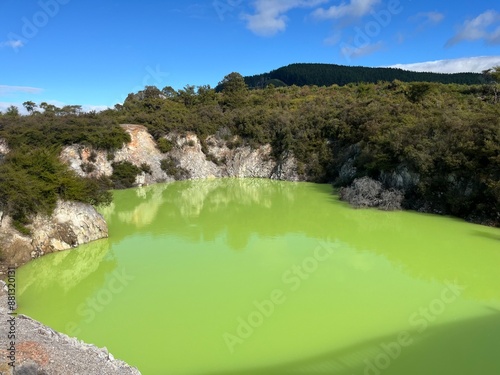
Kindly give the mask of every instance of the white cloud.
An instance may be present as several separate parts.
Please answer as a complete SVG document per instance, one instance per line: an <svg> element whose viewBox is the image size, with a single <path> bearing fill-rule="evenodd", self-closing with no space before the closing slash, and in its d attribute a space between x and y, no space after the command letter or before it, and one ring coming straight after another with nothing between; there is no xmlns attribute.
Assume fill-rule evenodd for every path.
<svg viewBox="0 0 500 375"><path fill-rule="evenodd" d="M341 4L336 6L332 6L326 9L322 8L317 9L313 13L314 16L320 19L339 19L345 17L353 17L360 18L368 14L373 10L374 6L380 3L380 0L350 0L349 3L344 2Z"/></svg>
<svg viewBox="0 0 500 375"><path fill-rule="evenodd" d="M339 43L341 41L342 37L342 32L338 30L335 30L335 31L331 33L331 35L324 40L324 43L327 45L335 45Z"/></svg>
<svg viewBox="0 0 500 375"><path fill-rule="evenodd" d="M409 64L399 64L391 66L390 67L413 71L422 72L450 73L471 72L479 73L495 66L500 65L500 56L482 56L480 57L472 57L455 59L445 60L441 60L417 63Z"/></svg>
<svg viewBox="0 0 500 375"><path fill-rule="evenodd" d="M441 22L444 18L444 14L437 12L433 11L431 12L421 12L411 18L412 20L419 21L423 20L423 26L431 25L435 25Z"/></svg>
<svg viewBox="0 0 500 375"><path fill-rule="evenodd" d="M23 113L24 108L21 103L9 102L0 102L0 112L1 112L5 113L9 106L16 106L19 110L20 113Z"/></svg>
<svg viewBox="0 0 500 375"><path fill-rule="evenodd" d="M354 47L347 45L341 46L341 54L348 60L354 58L358 58L364 56L369 55L378 51L384 47L384 42L380 41L372 44L367 44L360 47Z"/></svg>
<svg viewBox="0 0 500 375"><path fill-rule="evenodd" d="M308 8L315 7L328 1L329 0L255 0L252 4L255 10L255 14L243 14L242 18L247 21L247 28L257 35L264 36L272 36L282 31L286 30L288 18L287 19L286 13L295 8Z"/></svg>
<svg viewBox="0 0 500 375"><path fill-rule="evenodd" d="M494 10L488 10L475 18L468 20L467 19L453 38L449 39L445 46L449 47L455 45L463 41L468 41L483 40L488 44L500 44L500 14ZM491 30L491 27L496 27L496 30Z"/></svg>
<svg viewBox="0 0 500 375"><path fill-rule="evenodd" d="M82 108L83 112L89 112L93 111L100 112L111 108L110 106L102 105L82 105Z"/></svg>
<svg viewBox="0 0 500 375"><path fill-rule="evenodd" d="M436 24L440 22L444 19L444 15L442 13L436 12L429 12L425 13L420 13L416 16L425 18L427 22L434 24Z"/></svg>
<svg viewBox="0 0 500 375"><path fill-rule="evenodd" d="M44 89L32 87L18 86L16 86L0 85L0 96L5 96L18 93L38 94L42 92L43 90Z"/></svg>
<svg viewBox="0 0 500 375"><path fill-rule="evenodd" d="M9 47L15 49L15 50L24 46L25 45L23 41L19 40L8 40L10 41L6 41L0 42L0 47Z"/></svg>

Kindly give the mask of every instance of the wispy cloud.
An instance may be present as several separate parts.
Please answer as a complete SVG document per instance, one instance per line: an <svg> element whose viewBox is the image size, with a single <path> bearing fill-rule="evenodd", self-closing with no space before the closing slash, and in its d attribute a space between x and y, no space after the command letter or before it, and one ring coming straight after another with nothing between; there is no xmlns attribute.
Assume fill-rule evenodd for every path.
<svg viewBox="0 0 500 375"><path fill-rule="evenodd" d="M40 88L21 86L16 86L0 85L0 96L5 96L19 93L38 94L40 93L44 90Z"/></svg>
<svg viewBox="0 0 500 375"><path fill-rule="evenodd" d="M373 10L374 6L380 3L380 0L351 0L347 3L343 2L339 5L332 6L328 8L319 8L313 12L313 16L314 16L320 19L338 19L348 17L360 18L368 14Z"/></svg>
<svg viewBox="0 0 500 375"><path fill-rule="evenodd" d="M412 71L423 72L451 73L470 72L474 72L478 73L491 68L494 66L500 65L500 56L482 56L478 57L471 57L446 60L440 60L409 64L398 64L389 67L399 68Z"/></svg>
<svg viewBox="0 0 500 375"><path fill-rule="evenodd" d="M25 45L23 41L19 40L10 40L6 41L0 42L0 47L8 47L12 48L16 50L19 48L23 47Z"/></svg>
<svg viewBox="0 0 500 375"><path fill-rule="evenodd" d="M278 33L286 30L288 19L286 15L290 10L297 8L313 8L326 2L329 0L257 0L252 3L255 13L253 14L243 14L242 17L247 23L247 28L257 35L264 36L272 36Z"/></svg>
<svg viewBox="0 0 500 375"><path fill-rule="evenodd" d="M384 43L380 40L379 42L365 45L358 47L347 46L347 45L341 47L341 54L349 60L350 59L357 58L375 53L384 47Z"/></svg>
<svg viewBox="0 0 500 375"><path fill-rule="evenodd" d="M420 28L423 28L429 26L433 26L439 24L444 18L444 14L434 11L430 11L432 12L421 12L410 18L411 21L417 22L421 23Z"/></svg>
<svg viewBox="0 0 500 375"><path fill-rule="evenodd" d="M457 34L446 43L447 48L464 41L470 41L483 40L488 44L496 45L500 43L500 13L494 10L489 10L472 19L467 20L461 25Z"/></svg>

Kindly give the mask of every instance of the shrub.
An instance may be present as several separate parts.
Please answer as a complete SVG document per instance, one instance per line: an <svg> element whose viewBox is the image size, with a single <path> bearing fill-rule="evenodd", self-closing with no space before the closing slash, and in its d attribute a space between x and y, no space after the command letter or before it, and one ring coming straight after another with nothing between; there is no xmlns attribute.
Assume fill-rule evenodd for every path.
<svg viewBox="0 0 500 375"><path fill-rule="evenodd" d="M240 147L243 145L243 141L238 137L235 137L234 139L227 142L226 145L230 150Z"/></svg>
<svg viewBox="0 0 500 375"><path fill-rule="evenodd" d="M340 198L345 201L349 202L353 207L358 208L378 207L383 210L397 210L401 209L401 204L403 200L403 195L400 191L392 190L385 190L380 182L367 177L363 177L354 180L351 186L342 188L340 190Z"/></svg>
<svg viewBox="0 0 500 375"><path fill-rule="evenodd" d="M80 166L83 172L87 173L88 174L93 172L94 170L95 172L95 165L94 165L90 163L82 163Z"/></svg>
<svg viewBox="0 0 500 375"><path fill-rule="evenodd" d="M146 163L142 163L140 167L140 168L143 172L151 175L152 173L152 171L150 165Z"/></svg>
<svg viewBox="0 0 500 375"><path fill-rule="evenodd" d="M167 175L171 176L176 180L181 180L188 179L190 176L189 171L188 171L184 168L181 167L179 161L173 158L167 158L162 160L161 161L161 165L160 163L161 168Z"/></svg>
<svg viewBox="0 0 500 375"><path fill-rule="evenodd" d="M222 165L226 162L225 161L218 158L214 155L210 153L208 154L206 154L206 160L212 162L218 166Z"/></svg>
<svg viewBox="0 0 500 375"><path fill-rule="evenodd" d="M12 226L20 233L23 235L28 236L32 233L31 232L30 229L26 227L26 224L28 224L28 222L22 223L21 221L17 220L13 220L12 222Z"/></svg>
<svg viewBox="0 0 500 375"><path fill-rule="evenodd" d="M163 153L167 153L171 151L173 148L173 143L167 139L165 138L159 138L157 142L158 149Z"/></svg>
<svg viewBox="0 0 500 375"><path fill-rule="evenodd" d="M112 163L113 171L111 178L114 188L121 189L133 187L136 180L137 175L141 173L141 169L131 163L127 161L123 161L118 163Z"/></svg>
<svg viewBox="0 0 500 375"><path fill-rule="evenodd" d="M14 221L19 223L18 229L29 223L30 216L39 213L50 215L53 211L58 199L78 201L93 204L110 204L110 195L106 190L105 186L96 184L91 180L79 177L58 159L58 150L50 149L35 149L24 147L11 151L6 157L4 163L0 165L0 207L4 212L12 217Z"/></svg>
<svg viewBox="0 0 500 375"><path fill-rule="evenodd" d="M92 150L90 154L88 159L90 163L95 163L97 159L97 155L96 151Z"/></svg>

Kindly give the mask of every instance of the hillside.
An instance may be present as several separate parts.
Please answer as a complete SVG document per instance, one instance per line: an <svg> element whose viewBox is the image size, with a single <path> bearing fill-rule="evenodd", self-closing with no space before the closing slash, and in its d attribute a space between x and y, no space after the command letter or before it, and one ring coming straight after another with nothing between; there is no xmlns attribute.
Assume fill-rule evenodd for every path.
<svg viewBox="0 0 500 375"><path fill-rule="evenodd" d="M248 86L252 88L261 88L271 84L278 86L290 86L294 85L301 86L309 85L324 86L330 86L335 84L341 86L351 83L376 83L380 81L390 81L398 80L404 82L432 82L448 84L452 83L463 84L479 84L485 82L484 75L476 73L458 73L454 74L428 73L415 72L392 68L377 68L350 66L346 66L331 64L301 64L292 64L272 71L268 73L245 77L245 81Z"/></svg>

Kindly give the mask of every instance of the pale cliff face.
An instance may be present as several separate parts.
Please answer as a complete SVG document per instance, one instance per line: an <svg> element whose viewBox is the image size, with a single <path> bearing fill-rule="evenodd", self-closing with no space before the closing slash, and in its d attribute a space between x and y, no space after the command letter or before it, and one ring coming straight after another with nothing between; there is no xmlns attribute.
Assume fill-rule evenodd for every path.
<svg viewBox="0 0 500 375"><path fill-rule="evenodd" d="M131 142L125 145L113 155L109 155L104 151L90 149L82 146L76 145L65 147L60 158L65 162L79 175L89 177L112 176L112 162L127 161L139 167L143 164L149 165L151 173L143 173L137 176L136 185L141 186L161 182L173 181L175 176L170 175L161 169L161 160L166 159L174 160L178 166L186 172L185 177L191 179L198 179L218 177L241 177L268 178L295 181L299 180L295 158L290 155L277 162L272 155L272 149L270 145L264 145L254 149L248 146L229 147L229 142L210 135L205 142L207 148L203 149L200 139L193 133L180 134L173 132L164 137L174 145L172 150L167 153L161 153L154 139L144 126L138 125L125 124L121 125L130 136ZM82 164L92 164L91 172L85 173L82 168ZM231 143L239 140L235 136Z"/></svg>
<svg viewBox="0 0 500 375"><path fill-rule="evenodd" d="M7 216L2 217L0 223L0 244L4 258L9 260L11 265L19 266L34 258L50 253L70 249L89 242L103 238L108 237L108 227L103 217L92 206L77 202L67 202L59 201L56 208L51 216L41 215L36 215L33 219L31 224L27 226L31 232L30 236L22 235L11 226L11 218Z"/></svg>

